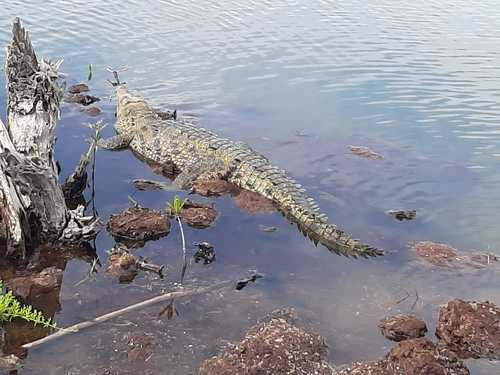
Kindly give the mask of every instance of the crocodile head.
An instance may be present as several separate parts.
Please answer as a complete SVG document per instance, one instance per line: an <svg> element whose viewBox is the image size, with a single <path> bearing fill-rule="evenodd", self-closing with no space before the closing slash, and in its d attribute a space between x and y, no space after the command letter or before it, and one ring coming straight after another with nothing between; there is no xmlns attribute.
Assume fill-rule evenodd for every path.
<svg viewBox="0 0 500 375"><path fill-rule="evenodd" d="M139 126L144 125L144 120L151 110L147 104L142 98L134 96L130 94L124 83L116 86L117 102L117 110L116 114L117 120L116 125L116 129L119 134L132 135L139 130Z"/></svg>

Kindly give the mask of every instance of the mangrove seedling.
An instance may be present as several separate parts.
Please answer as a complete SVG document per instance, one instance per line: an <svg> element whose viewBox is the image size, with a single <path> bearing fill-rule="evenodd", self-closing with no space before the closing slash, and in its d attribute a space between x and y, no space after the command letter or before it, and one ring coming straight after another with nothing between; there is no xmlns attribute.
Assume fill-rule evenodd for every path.
<svg viewBox="0 0 500 375"><path fill-rule="evenodd" d="M2 324L11 321L16 318L22 319L32 323L35 325L41 325L47 328L58 328L52 319L45 318L41 311L35 309L29 305L23 305L17 300L12 291L6 291L3 284L3 281L0 280L0 324Z"/></svg>

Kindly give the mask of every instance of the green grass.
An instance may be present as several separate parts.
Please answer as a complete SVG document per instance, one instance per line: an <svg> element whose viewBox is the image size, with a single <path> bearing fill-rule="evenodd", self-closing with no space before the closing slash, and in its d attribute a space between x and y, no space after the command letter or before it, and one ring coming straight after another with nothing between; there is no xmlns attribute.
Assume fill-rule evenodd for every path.
<svg viewBox="0 0 500 375"><path fill-rule="evenodd" d="M11 291L6 291L3 285L3 281L0 280L0 324L4 324L17 318L25 320L37 325L41 325L47 328L57 328L55 322L51 319L46 319L42 313L29 305L22 305L16 298Z"/></svg>

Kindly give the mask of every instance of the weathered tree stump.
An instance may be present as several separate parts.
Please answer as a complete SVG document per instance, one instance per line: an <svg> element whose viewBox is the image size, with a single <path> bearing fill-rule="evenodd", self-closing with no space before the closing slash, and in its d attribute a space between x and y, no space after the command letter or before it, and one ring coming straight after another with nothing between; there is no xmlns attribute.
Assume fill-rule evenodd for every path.
<svg viewBox="0 0 500 375"><path fill-rule="evenodd" d="M20 20L16 19L13 26L13 39L7 49L6 70L8 101L8 127L0 121L0 210L1 220L5 225L7 234L6 245L6 253L10 256L24 257L27 251L45 242L54 240L77 241L94 236L97 230L97 221L91 217L85 217L83 205L72 211L66 205L62 188L59 183L57 164L54 157L55 131L60 112L59 106L63 93L63 87L58 81L59 75L58 70L63 60L54 62L37 58L32 46L29 35L22 26Z"/></svg>

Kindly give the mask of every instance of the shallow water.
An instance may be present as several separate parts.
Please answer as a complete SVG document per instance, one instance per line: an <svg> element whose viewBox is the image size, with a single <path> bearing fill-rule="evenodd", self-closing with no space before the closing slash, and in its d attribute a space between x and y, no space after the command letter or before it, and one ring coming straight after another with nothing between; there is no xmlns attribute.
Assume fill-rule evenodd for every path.
<svg viewBox="0 0 500 375"><path fill-rule="evenodd" d="M70 84L86 80L88 63L93 63L92 93L100 96L107 136L112 134L114 103L104 99L112 94L105 66L128 66L122 78L159 108L172 108L195 116L200 124L226 137L247 142L289 172L306 187L332 221L367 242L391 250L388 256L373 260L355 260L336 256L306 240L278 214L252 215L240 211L228 197L215 200L221 214L214 227L206 230L186 229L187 241L207 240L216 246L217 262L209 266L190 264L186 285L207 284L244 277L251 269L265 274L265 278L239 292L232 290L178 301L179 316L170 321L157 316L162 306L152 307L29 352L22 374L98 374L107 366L124 372L193 374L203 360L214 354L226 340L239 340L247 328L271 310L284 306L295 306L310 326L326 337L335 364L381 357L391 346L377 331L377 321L392 312L413 312L426 319L432 336L439 305L454 297L500 302L498 266L476 272L443 271L415 261L408 244L418 239L445 242L463 250L476 249L500 254L500 232L497 225L500 208L500 63L500 7L495 0L387 1L237 1L136 1L15 1L4 2L0 16L0 45L10 42L10 22L19 15L32 33L35 47L40 55L65 59L63 67ZM170 266L166 280L142 273L132 284L121 285L104 271L113 240L104 230L97 239L97 251L103 267L94 279L75 287L85 276L90 265L76 259L67 263L56 321L63 327L141 300L167 289L178 279L179 235L175 228L167 238L149 243L137 253ZM97 162L97 207L103 220L127 207L130 194L144 206L162 208L174 192L135 192L130 179L159 177L129 153L99 153ZM58 135L57 155L67 176L85 149L86 123L96 120L81 113L77 106L64 104ZM151 335L154 343L153 357L140 367L127 363L127 336L137 334ZM366 145L384 156L384 160L366 160L350 154L348 145ZM397 223L384 212L396 208L417 209L417 220ZM500 370L493 362L469 362L472 374L494 374ZM263 233L258 225L277 226L277 233ZM5 98L2 93L0 109L3 119ZM407 291L412 297L396 305Z"/></svg>

